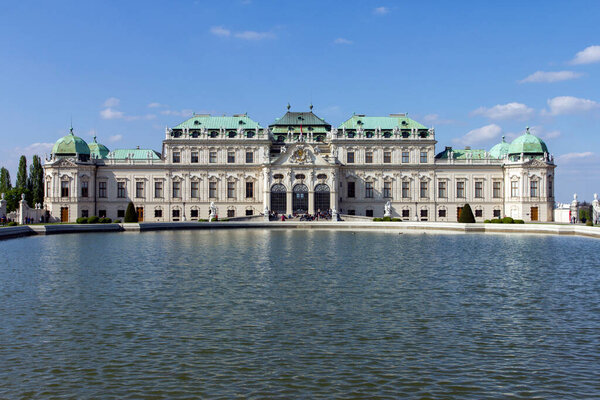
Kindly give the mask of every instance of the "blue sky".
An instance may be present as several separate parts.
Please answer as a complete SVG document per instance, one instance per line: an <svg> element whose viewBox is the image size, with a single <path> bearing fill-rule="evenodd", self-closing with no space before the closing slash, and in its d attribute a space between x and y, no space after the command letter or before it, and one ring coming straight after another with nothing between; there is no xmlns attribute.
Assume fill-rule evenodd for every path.
<svg viewBox="0 0 600 400"><path fill-rule="evenodd" d="M14 175L19 154L47 153L53 142L68 131L71 118L77 134L89 141L94 134L111 149L137 146L159 149L166 125L174 126L193 112L228 114L245 112L265 126L284 113L288 101L294 110L307 110L312 100L316 114L337 126L354 112L372 115L406 112L415 119L436 129L439 151L445 146L489 148L504 135L511 140L528 126L546 141L558 164L556 189L558 201L569 201L573 192L590 201L594 192L600 192L600 140L598 136L600 124L600 1L515 1L493 2L401 1L262 1L256 0L206 1L98 1L12 2L3 4L0 16L0 128L0 165L8 166Z"/></svg>

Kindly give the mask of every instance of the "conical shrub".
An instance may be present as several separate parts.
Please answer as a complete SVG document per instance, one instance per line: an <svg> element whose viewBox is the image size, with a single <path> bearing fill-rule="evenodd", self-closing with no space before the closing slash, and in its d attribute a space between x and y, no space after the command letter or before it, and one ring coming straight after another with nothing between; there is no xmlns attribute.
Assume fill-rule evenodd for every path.
<svg viewBox="0 0 600 400"><path fill-rule="evenodd" d="M127 223L134 222L132 223L138 222L138 219L136 211L133 202L129 202L129 203L127 207L124 219L124 222Z"/></svg>
<svg viewBox="0 0 600 400"><path fill-rule="evenodd" d="M476 223L475 218L471 209L470 205L468 203L466 204L465 204L461 212L461 214L458 220L458 222L463 223Z"/></svg>

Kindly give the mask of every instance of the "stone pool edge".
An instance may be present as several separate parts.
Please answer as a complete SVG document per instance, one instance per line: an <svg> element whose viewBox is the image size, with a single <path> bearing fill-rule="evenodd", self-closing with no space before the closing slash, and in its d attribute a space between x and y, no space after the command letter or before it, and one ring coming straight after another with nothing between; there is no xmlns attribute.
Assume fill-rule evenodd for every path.
<svg viewBox="0 0 600 400"><path fill-rule="evenodd" d="M341 222L297 222L291 221L281 222L277 221L267 222L230 221L226 222L158 222L84 225L80 224L34 225L0 228L0 240L25 236L96 232L135 232L173 230L262 228L273 229L323 229L346 230L378 230L387 231L391 230L409 232L424 232L429 231L441 233L500 233L574 235L600 239L600 227L593 227L570 225L548 224L526 224L520 225L486 224L481 223L469 224L442 222L381 222L363 221Z"/></svg>

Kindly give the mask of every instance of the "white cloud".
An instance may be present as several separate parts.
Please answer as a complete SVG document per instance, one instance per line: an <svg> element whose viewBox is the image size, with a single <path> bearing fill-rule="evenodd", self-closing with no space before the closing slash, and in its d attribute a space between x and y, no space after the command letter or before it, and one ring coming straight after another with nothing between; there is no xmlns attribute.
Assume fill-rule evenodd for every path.
<svg viewBox="0 0 600 400"><path fill-rule="evenodd" d="M124 118L124 113L120 111L111 109L110 107L100 111L101 118L109 120L112 119L117 119Z"/></svg>
<svg viewBox="0 0 600 400"><path fill-rule="evenodd" d="M453 139L454 143L466 145L473 145L486 142L496 138L500 135L502 131L501 127L495 124L491 124L470 131L463 136L459 138Z"/></svg>
<svg viewBox="0 0 600 400"><path fill-rule="evenodd" d="M29 145L23 148L16 148L18 154L24 154L28 159L28 163L30 158L34 155L42 156L46 153L50 153L54 143L49 143L37 142Z"/></svg>
<svg viewBox="0 0 600 400"><path fill-rule="evenodd" d="M577 53L575 57L570 63L574 65L595 63L600 61L600 45L594 45L588 47L581 51Z"/></svg>
<svg viewBox="0 0 600 400"><path fill-rule="evenodd" d="M117 142L122 140L123 136L120 134L115 134L117 135L113 135L108 138L108 142L113 143Z"/></svg>
<svg viewBox="0 0 600 400"><path fill-rule="evenodd" d="M441 118L438 114L428 114L423 117L423 121L427 124L433 124L438 125L451 124L456 122L456 121L449 119L445 119Z"/></svg>
<svg viewBox="0 0 600 400"><path fill-rule="evenodd" d="M380 6L382 7L376 7L373 11L374 14L377 15L384 15L388 13L389 11L390 10L386 7Z"/></svg>
<svg viewBox="0 0 600 400"><path fill-rule="evenodd" d="M150 102L147 107L150 108L160 108L167 107L166 105L156 102Z"/></svg>
<svg viewBox="0 0 600 400"><path fill-rule="evenodd" d="M193 110L187 109L185 109L180 111L172 110L164 110L160 112L161 114L166 115L171 115L184 117L188 117L192 115L193 114Z"/></svg>
<svg viewBox="0 0 600 400"><path fill-rule="evenodd" d="M568 153L561 155L557 157L558 160L563 163L567 163L578 160L589 158L594 156L594 152L571 152L573 153Z"/></svg>
<svg viewBox="0 0 600 400"><path fill-rule="evenodd" d="M578 72L570 71L558 71L550 72L540 71L536 71L536 72L519 81L519 83L541 83L539 82L549 83L562 81L576 79L584 75Z"/></svg>
<svg viewBox="0 0 600 400"><path fill-rule="evenodd" d="M103 106L107 108L116 107L120 104L120 99L114 97L110 97L104 102Z"/></svg>
<svg viewBox="0 0 600 400"><path fill-rule="evenodd" d="M574 97L572 96L559 96L548 100L549 111L545 110L541 111L543 115L552 115L571 114L589 111L600 108L600 104L592 100Z"/></svg>
<svg viewBox="0 0 600 400"><path fill-rule="evenodd" d="M336 38L333 43L336 44L350 45L353 44L353 41L343 38Z"/></svg>
<svg viewBox="0 0 600 400"><path fill-rule="evenodd" d="M529 129L532 134L537 136L543 139L551 139L559 137L562 133L558 130L546 131L544 127L542 126L533 126Z"/></svg>
<svg viewBox="0 0 600 400"><path fill-rule="evenodd" d="M210 32L214 35L224 37L228 37L231 35L231 31L221 26L213 26L215 27L211 27Z"/></svg>
<svg viewBox="0 0 600 400"><path fill-rule="evenodd" d="M269 32L246 31L245 31L241 32L239 32L234 34L235 37L241 39L246 40L250 40L254 41L273 38L276 36L273 33Z"/></svg>
<svg viewBox="0 0 600 400"><path fill-rule="evenodd" d="M481 107L475 110L470 114L474 115L481 115L491 119L526 119L532 116L535 110L521 103L513 102L502 105L497 105L490 108Z"/></svg>

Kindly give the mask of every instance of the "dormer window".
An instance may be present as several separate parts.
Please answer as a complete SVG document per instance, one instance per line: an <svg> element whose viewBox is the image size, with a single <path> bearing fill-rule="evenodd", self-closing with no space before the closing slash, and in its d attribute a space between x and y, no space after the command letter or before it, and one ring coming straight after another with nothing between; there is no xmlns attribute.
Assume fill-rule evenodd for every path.
<svg viewBox="0 0 600 400"><path fill-rule="evenodd" d="M200 121L196 120L194 121L194 125L199 125L200 123Z"/></svg>
<svg viewBox="0 0 600 400"><path fill-rule="evenodd" d="M213 138L219 137L218 136L218 132L214 131L211 131L210 133L210 137Z"/></svg>
<svg viewBox="0 0 600 400"><path fill-rule="evenodd" d="M196 130L194 130L193 132L192 130L191 137L196 138L198 138L200 134L200 132Z"/></svg>
<svg viewBox="0 0 600 400"><path fill-rule="evenodd" d="M255 132L253 131L247 131L246 136L249 138L251 138L255 136Z"/></svg>
<svg viewBox="0 0 600 400"><path fill-rule="evenodd" d="M407 125L407 121L404 120L400 123L403 125Z"/></svg>

